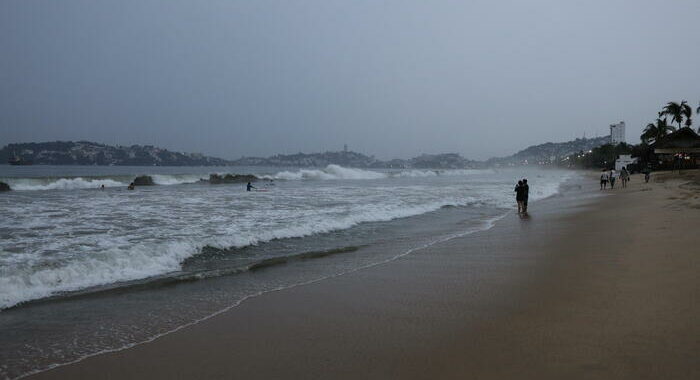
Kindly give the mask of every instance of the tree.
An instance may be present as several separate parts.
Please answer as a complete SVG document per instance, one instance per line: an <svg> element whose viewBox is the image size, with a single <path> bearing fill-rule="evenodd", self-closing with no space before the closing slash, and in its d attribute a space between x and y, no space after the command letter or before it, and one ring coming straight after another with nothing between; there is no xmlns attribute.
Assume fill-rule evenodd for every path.
<svg viewBox="0 0 700 380"><path fill-rule="evenodd" d="M684 99L680 104L675 102L669 102L663 109L661 114L668 115L672 116L672 122L677 122L680 130L684 119L690 119L692 113L692 109Z"/></svg>
<svg viewBox="0 0 700 380"><path fill-rule="evenodd" d="M674 127L667 124L667 119L665 118L661 119L657 117L656 124L650 122L645 128L640 138L645 144L651 144L661 139L666 136L671 132L676 131Z"/></svg>

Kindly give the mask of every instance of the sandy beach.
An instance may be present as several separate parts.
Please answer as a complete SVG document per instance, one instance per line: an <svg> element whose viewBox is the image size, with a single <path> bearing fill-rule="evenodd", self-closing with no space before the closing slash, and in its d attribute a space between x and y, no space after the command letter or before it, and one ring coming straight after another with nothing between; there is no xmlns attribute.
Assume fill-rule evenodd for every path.
<svg viewBox="0 0 700 380"><path fill-rule="evenodd" d="M198 324L127 350L95 356L29 377L33 379L208 379L229 378L252 379L324 379L328 378L417 379L685 379L700 378L700 323L700 260L697 229L700 224L700 173L692 172L655 174L648 185L636 174L628 187L599 193L594 177L581 188L569 188L564 194L531 204L529 218L510 213L491 229L432 246L391 262L319 282L258 296L229 311Z"/></svg>

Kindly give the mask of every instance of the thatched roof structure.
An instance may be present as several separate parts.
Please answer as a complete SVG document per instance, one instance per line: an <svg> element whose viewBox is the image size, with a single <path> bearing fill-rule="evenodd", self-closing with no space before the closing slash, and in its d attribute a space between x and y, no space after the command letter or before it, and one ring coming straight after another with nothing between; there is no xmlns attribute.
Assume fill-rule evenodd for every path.
<svg viewBox="0 0 700 380"><path fill-rule="evenodd" d="M691 153L700 154L700 135L699 135L689 127L686 127L672 133L651 145L654 150L654 153L659 154L673 154L684 153L689 154Z"/></svg>

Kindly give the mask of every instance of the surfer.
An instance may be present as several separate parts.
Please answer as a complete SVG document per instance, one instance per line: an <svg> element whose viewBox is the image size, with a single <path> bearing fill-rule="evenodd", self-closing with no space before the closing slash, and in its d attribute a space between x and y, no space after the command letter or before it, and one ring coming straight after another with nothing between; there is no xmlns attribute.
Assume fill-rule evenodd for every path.
<svg viewBox="0 0 700 380"><path fill-rule="evenodd" d="M246 187L246 191L251 191L251 189L258 189L254 187L251 183L252 182L248 182Z"/></svg>
<svg viewBox="0 0 700 380"><path fill-rule="evenodd" d="M135 188L135 186L134 182L132 182L128 185L127 190L134 190Z"/></svg>

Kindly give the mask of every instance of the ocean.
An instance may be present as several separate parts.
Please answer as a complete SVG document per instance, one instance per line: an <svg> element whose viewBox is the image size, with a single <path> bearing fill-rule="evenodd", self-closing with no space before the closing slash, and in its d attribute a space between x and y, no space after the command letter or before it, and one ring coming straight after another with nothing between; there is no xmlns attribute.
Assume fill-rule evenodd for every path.
<svg viewBox="0 0 700 380"><path fill-rule="evenodd" d="M122 349L162 336L232 308L251 297L309 283L391 261L434 244L488 228L515 208L513 187L519 178L528 177L531 201L555 195L562 184L574 175L570 171L536 169L434 170L420 169L372 170L348 168L335 165L317 169L245 167L106 167L80 166L1 166L0 179L15 190L0 195L0 378L13 378L104 352ZM261 178L255 191L245 192L245 184L210 184L205 181L211 173L253 174ZM156 185L125 189L135 176L151 175Z"/></svg>

